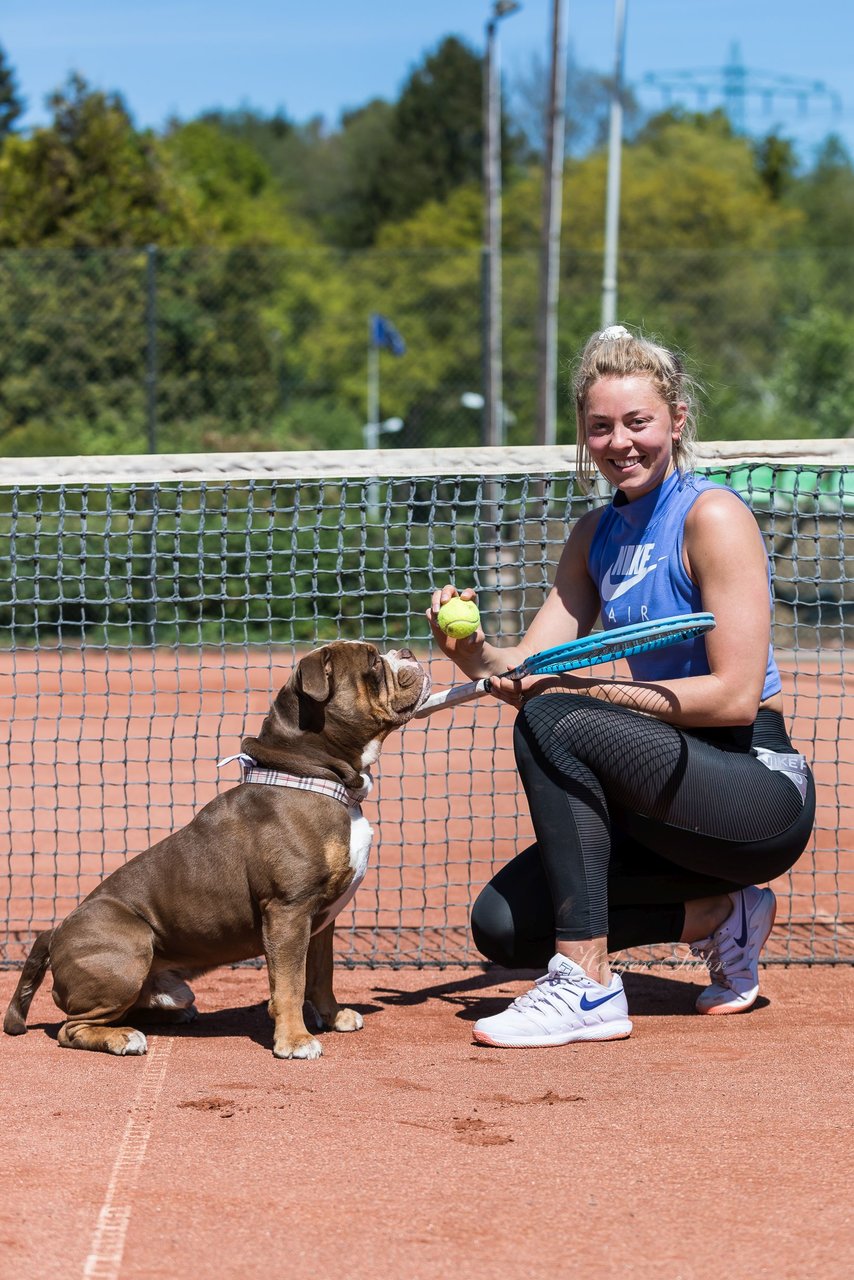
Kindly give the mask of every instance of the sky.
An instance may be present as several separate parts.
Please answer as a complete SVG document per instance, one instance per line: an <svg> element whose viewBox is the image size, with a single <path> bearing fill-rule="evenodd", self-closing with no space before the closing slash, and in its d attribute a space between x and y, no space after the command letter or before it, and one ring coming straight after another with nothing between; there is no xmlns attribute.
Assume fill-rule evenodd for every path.
<svg viewBox="0 0 854 1280"><path fill-rule="evenodd" d="M343 112L379 97L394 100L412 69L447 35L457 35L481 50L492 0L193 0L0 0L0 41L26 104L25 127L47 121L45 97L76 70L95 88L121 93L138 127L163 128L171 116L187 121L207 109L251 107L269 115L279 110L298 123L320 115L333 127ZM673 93L672 100L693 108L717 106L722 69L735 61L745 69L748 88L816 86L800 105L790 94L776 93L771 101L750 92L745 98L747 128L762 133L775 126L797 143L805 159L829 131L837 132L854 154L854 87L851 70L854 47L854 0L627 0L626 78L649 110L665 105L662 76L690 72L691 91ZM522 8L499 22L500 58L506 85L528 73L535 57L547 64L553 0L522 0ZM614 57L614 0L567 0L569 46L578 66L610 73ZM703 103L696 92L704 82L714 88Z"/></svg>

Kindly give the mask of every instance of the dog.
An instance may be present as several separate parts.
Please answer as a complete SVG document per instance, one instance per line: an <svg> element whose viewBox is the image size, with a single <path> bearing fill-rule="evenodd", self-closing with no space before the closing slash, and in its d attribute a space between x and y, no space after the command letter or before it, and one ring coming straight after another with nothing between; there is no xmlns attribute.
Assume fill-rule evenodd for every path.
<svg viewBox="0 0 854 1280"><path fill-rule="evenodd" d="M60 925L37 936L5 1016L4 1031L12 1036L25 1033L28 1008L49 967L53 976L53 999L67 1017L57 1036L60 1046L126 1055L146 1053L145 1034L122 1021L137 1012L182 1023L196 1016L193 992L184 979L215 967L265 955L270 983L269 1013L274 1023L273 1054L280 1059L321 1057L321 1043L305 1027L304 1012L312 1012L320 1027L345 1032L362 1029L362 1015L337 1003L332 985L334 916L355 892L366 868L372 832L359 807L370 786L370 770L387 735L407 722L429 694L429 676L407 648L383 655L368 642L335 641L304 656L274 701L257 737L244 737L240 757L244 780L206 805L188 825L127 862L101 882Z"/></svg>

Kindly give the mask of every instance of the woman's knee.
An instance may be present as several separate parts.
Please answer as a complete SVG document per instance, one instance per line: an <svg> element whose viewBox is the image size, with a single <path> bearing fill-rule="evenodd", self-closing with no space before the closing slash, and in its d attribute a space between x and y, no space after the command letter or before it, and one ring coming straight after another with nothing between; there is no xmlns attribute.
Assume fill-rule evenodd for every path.
<svg viewBox="0 0 854 1280"><path fill-rule="evenodd" d="M471 915L471 931L476 947L487 960L506 968L545 968L554 951L554 924L550 907L545 906L540 919L530 921L527 930L523 924L521 931L510 904L491 882L483 889L475 902Z"/></svg>
<svg viewBox="0 0 854 1280"><path fill-rule="evenodd" d="M489 883L481 892L472 907L470 924L473 940L479 952L488 960L506 967L514 967L515 933L512 916L508 903Z"/></svg>
<svg viewBox="0 0 854 1280"><path fill-rule="evenodd" d="M517 760L536 752L548 755L547 747L558 734L565 747L584 743L590 735L591 728L596 724L595 718L599 712L592 699L584 695L571 693L551 693L532 697L521 708L514 724L514 744Z"/></svg>

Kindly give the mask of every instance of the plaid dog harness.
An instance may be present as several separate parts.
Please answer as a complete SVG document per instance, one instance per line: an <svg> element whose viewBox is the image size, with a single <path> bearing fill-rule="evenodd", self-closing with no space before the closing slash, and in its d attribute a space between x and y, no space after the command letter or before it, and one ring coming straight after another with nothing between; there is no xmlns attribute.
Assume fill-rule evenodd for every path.
<svg viewBox="0 0 854 1280"><path fill-rule="evenodd" d="M347 808L358 808L370 792L372 781L369 775L363 774L363 785L359 788L350 789L338 782L325 778L301 776L278 770L260 766L254 758L242 752L222 759L217 766L220 768L236 760L240 762L242 773L242 783L257 783L303 790L310 790L337 800Z"/></svg>

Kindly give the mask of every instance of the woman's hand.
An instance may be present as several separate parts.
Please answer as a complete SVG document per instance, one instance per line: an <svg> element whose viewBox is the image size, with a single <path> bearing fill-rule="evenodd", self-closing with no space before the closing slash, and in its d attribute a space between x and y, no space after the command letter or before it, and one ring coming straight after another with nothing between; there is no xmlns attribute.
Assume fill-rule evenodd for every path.
<svg viewBox="0 0 854 1280"><path fill-rule="evenodd" d="M431 604L426 611L426 616L435 640L442 652L468 674L479 675L483 662L484 633L480 627L471 635L462 639L454 639L446 635L438 625L438 614L441 607L453 598L458 597L462 600L476 602L476 593L470 588L466 588L459 592L453 584L447 584L433 592Z"/></svg>
<svg viewBox="0 0 854 1280"><path fill-rule="evenodd" d="M499 699L508 703L518 710L532 697L550 690L569 687L571 680L566 674L556 674L552 675L534 675L517 678L506 676L490 677L490 692Z"/></svg>

